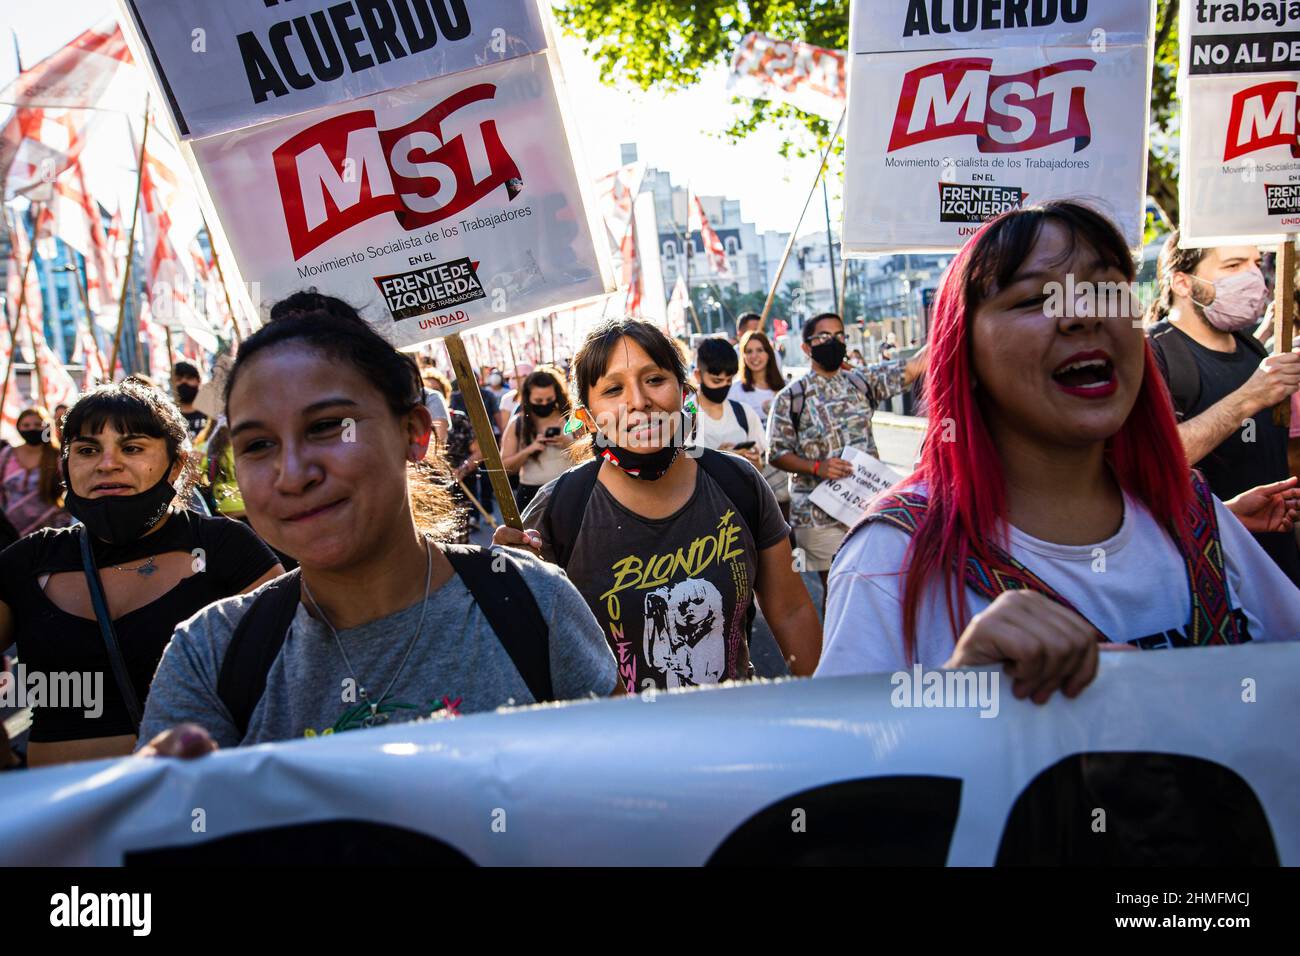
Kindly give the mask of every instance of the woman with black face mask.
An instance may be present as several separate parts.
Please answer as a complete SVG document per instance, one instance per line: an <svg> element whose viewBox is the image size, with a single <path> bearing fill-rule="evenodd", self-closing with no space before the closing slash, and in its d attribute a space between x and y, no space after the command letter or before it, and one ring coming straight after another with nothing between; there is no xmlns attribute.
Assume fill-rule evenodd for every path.
<svg viewBox="0 0 1300 956"><path fill-rule="evenodd" d="M157 665L176 625L216 600L250 590L283 572L275 557L247 526L228 519L200 517L181 506L194 479L185 419L160 391L130 381L98 387L75 402L64 420L63 478L67 486L66 507L82 526L39 531L0 552L0 652L16 642L20 659L19 690L33 710L27 762L32 766L129 754L134 747L141 714Z"/></svg>
<svg viewBox="0 0 1300 956"><path fill-rule="evenodd" d="M522 517L527 532L501 527L493 538L497 544L526 545L563 567L597 618L618 661L624 688L629 692L717 683L751 676L747 634L756 597L793 674L810 675L820 656L821 628L809 595L793 565L787 527L770 487L753 465L737 456L686 445L695 408L682 357L669 337L647 321L623 319L605 322L590 333L574 359L573 372L578 409L566 431L587 431L591 439L574 447L579 456L591 458L542 488Z"/></svg>
<svg viewBox="0 0 1300 956"><path fill-rule="evenodd" d="M502 441L502 458L506 471L519 474L519 485L516 491L516 502L521 511L526 508L542 487L562 474L573 463L568 451L574 440L562 432L571 408L562 375L557 369L544 366L528 375L521 389L522 403L508 425Z"/></svg>
<svg viewBox="0 0 1300 956"><path fill-rule="evenodd" d="M18 537L24 536L45 527L62 527L71 523L72 518L62 506L62 496L58 473L59 445L55 423L43 408L34 407L23 410L15 422L22 442L19 446L0 448L0 509Z"/></svg>

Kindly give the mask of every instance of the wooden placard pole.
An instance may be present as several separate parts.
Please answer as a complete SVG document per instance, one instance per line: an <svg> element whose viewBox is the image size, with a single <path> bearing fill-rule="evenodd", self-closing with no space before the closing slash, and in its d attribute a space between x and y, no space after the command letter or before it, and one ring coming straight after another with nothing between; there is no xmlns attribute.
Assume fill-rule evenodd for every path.
<svg viewBox="0 0 1300 956"><path fill-rule="evenodd" d="M0 387L0 412L1 412L18 355L17 339L25 308L29 272L34 259L35 245L34 240L28 247L28 254L21 273L19 299L14 314L13 326L9 327L7 307L6 311L6 326L10 335L10 349L9 360L6 366L3 383ZM25 228L18 219L15 211L15 222L13 229ZM35 353L36 342L32 341L32 348ZM34 358L40 359L34 353ZM36 364L39 370L39 360ZM42 402L44 397L42 389Z"/></svg>
<svg viewBox="0 0 1300 956"><path fill-rule="evenodd" d="M767 329L767 320L785 268L797 238L808 208L826 169L830 153L842 129L846 114L846 109L842 114L824 152L817 172L794 230L791 232L767 297L761 317L760 328Z"/></svg>
<svg viewBox="0 0 1300 956"><path fill-rule="evenodd" d="M1274 324L1274 354L1284 354L1290 352L1293 346L1293 325L1296 313L1295 296L1295 269L1296 255L1295 246L1296 234L1287 235L1278 250L1275 283ZM1286 399L1273 408L1274 423L1288 429L1291 422L1291 399Z"/></svg>
<svg viewBox="0 0 1300 956"><path fill-rule="evenodd" d="M458 388L462 395L469 418L480 448L505 525L522 531L522 522L481 393L463 341L457 332L444 338Z"/></svg>
<svg viewBox="0 0 1300 956"><path fill-rule="evenodd" d="M219 283L222 288L227 307L228 313L236 344L242 344L242 339L232 302L231 296L224 277L224 273L211 230L204 215L202 219L204 229L207 234L210 249L212 254L213 264L217 272Z"/></svg>

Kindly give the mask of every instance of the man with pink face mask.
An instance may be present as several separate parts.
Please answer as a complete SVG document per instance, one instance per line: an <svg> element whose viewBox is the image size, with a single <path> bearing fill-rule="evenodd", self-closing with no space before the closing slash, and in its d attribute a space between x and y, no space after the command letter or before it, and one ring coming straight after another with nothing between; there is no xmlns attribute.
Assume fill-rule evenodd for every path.
<svg viewBox="0 0 1300 956"><path fill-rule="evenodd" d="M1260 269L1261 254L1256 246L1225 246L1200 249L1180 249L1176 230L1167 240L1157 262L1161 294L1148 313L1148 335L1159 366L1168 384L1188 462L1203 473L1215 495L1226 502L1246 490L1286 480L1289 476L1287 455L1288 429L1273 423L1272 406L1288 401L1300 386L1300 353L1272 356L1252 334L1267 309L1271 297ZM1300 549L1291 533L1264 532L1254 536L1287 575L1300 587Z"/></svg>

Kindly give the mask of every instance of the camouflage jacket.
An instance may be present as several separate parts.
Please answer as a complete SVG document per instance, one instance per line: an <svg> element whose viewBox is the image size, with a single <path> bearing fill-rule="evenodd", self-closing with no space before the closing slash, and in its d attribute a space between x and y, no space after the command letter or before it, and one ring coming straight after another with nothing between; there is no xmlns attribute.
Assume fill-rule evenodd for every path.
<svg viewBox="0 0 1300 956"><path fill-rule="evenodd" d="M849 376L857 376L866 383L867 391L878 405L903 391L904 362L880 362L861 369L843 369L833 377L811 372L801 380L806 391L797 434L791 415L791 392L797 382L781 390L774 399L768 425L769 459L791 452L809 460L818 460L841 453L846 446L853 446L873 456L879 457L871 425L873 408ZM818 483L811 475L790 474L791 522L795 527L829 527L837 524L836 520L807 499Z"/></svg>

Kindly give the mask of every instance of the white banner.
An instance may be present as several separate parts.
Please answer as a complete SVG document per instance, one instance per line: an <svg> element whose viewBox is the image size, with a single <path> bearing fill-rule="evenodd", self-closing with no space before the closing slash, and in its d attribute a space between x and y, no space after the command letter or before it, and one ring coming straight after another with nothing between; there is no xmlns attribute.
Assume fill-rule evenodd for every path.
<svg viewBox="0 0 1300 956"><path fill-rule="evenodd" d="M223 752L194 761L121 759L5 774L0 791L0 865L301 862L292 847L304 847L331 863L372 862L367 847L387 862L471 862L487 865L697 865L707 863L838 863L986 865L1001 863L1300 865L1300 748L1291 729L1300 721L1300 644L1276 644L1103 654L1098 679L1073 701L1054 696L1044 707L1016 699L998 671L932 672L733 685L385 727ZM801 809L807 826L790 826Z"/></svg>
<svg viewBox="0 0 1300 956"><path fill-rule="evenodd" d="M728 80L728 91L736 95L788 104L802 111L820 116L834 123L839 121L847 99L846 56L845 51L828 49L800 41L782 40L759 33L750 33L743 38L734 55Z"/></svg>
<svg viewBox="0 0 1300 956"><path fill-rule="evenodd" d="M810 496L811 502L848 527L853 527L865 513L872 499L904 477L867 453L850 446L845 448L841 456L854 466L853 474L843 479L830 480L819 483Z"/></svg>
<svg viewBox="0 0 1300 956"><path fill-rule="evenodd" d="M956 249L988 219L1005 210L1056 197L1085 200L1117 222L1131 247L1140 245L1144 221L1153 0L1041 0L1031 3L976 4L959 0L854 0L851 17L850 86L847 133L844 234L847 255Z"/></svg>
<svg viewBox="0 0 1300 956"><path fill-rule="evenodd" d="M1180 242L1191 247L1246 243L1277 244L1285 234L1300 232L1300 143L1297 139L1297 94L1300 89L1300 8L1293 3L1228 0L1186 5L1180 12Z"/></svg>
<svg viewBox="0 0 1300 956"><path fill-rule="evenodd" d="M119 0L142 40L136 49L151 66L178 131L186 139L233 130L542 50L549 46L537 0L296 0L290 5L251 0Z"/></svg>
<svg viewBox="0 0 1300 956"><path fill-rule="evenodd" d="M399 347L490 323L545 311L612 290L607 259L597 253L590 216L575 169L549 57L540 53L437 79L190 144L245 280L259 284L264 303L311 285L349 301Z"/></svg>

